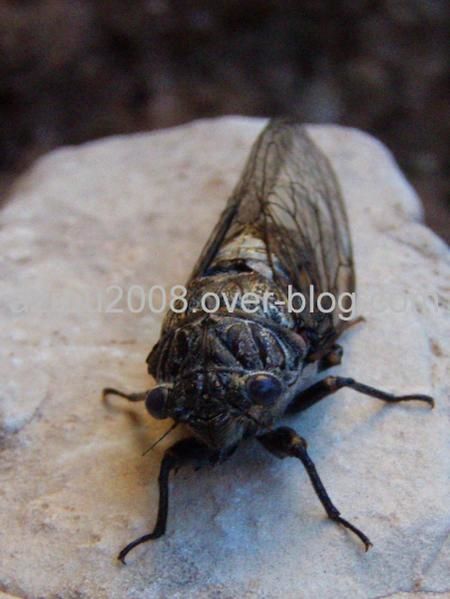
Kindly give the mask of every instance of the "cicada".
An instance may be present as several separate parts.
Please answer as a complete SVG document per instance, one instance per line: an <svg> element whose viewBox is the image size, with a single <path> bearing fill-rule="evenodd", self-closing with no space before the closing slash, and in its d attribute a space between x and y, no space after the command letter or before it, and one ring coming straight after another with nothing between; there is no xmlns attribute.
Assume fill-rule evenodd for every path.
<svg viewBox="0 0 450 599"><path fill-rule="evenodd" d="M159 475L159 506L154 530L129 543L117 556L123 563L129 551L141 543L161 537L166 531L170 473L187 464L197 467L217 464L227 459L245 439L253 438L278 458L292 457L300 460L328 517L354 533L368 550L372 543L366 535L342 516L331 500L308 452L306 440L290 427L276 425L284 415L298 413L344 387L387 402L420 401L433 406L432 397L417 394L396 396L345 377L328 376L309 386L310 377L342 362L343 349L337 342L343 331L356 321L343 320L343 304L329 301L326 309L310 304L303 310L289 310L287 289L310 298L310 291L332 298L355 293L355 276L348 220L337 179L327 158L312 141L305 127L293 120L271 120L254 144L242 175L197 262L187 283L186 310L167 312L159 339L147 359L148 371L158 383L152 390L141 393L125 393L108 387L103 394L116 394L133 401L143 401L151 416L185 424L192 435L176 443L164 452ZM204 295L213 293L222 299L214 312L205 309ZM254 301L251 310L245 309L243 298L250 293Z"/></svg>

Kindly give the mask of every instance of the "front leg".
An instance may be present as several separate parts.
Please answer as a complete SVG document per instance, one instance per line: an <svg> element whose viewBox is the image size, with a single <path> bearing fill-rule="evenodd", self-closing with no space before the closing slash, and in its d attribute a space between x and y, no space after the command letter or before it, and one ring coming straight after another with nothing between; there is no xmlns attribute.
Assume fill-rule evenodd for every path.
<svg viewBox="0 0 450 599"><path fill-rule="evenodd" d="M387 402L394 403L404 401L422 401L434 408L434 400L430 396L417 394L398 396L385 392L358 382L351 378L345 377L328 376L310 387L300 392L291 402L286 409L286 413L296 413L305 410L322 399L334 393L344 387L349 387L361 393Z"/></svg>
<svg viewBox="0 0 450 599"><path fill-rule="evenodd" d="M276 456L280 458L291 457L295 457L301 460L306 470L317 496L321 502L329 518L350 530L360 538L364 545L366 551L373 545L365 534L349 522L340 516L340 512L333 504L318 474L314 464L307 451L307 444L305 440L296 433L293 429L286 427L281 427L275 430L258 437L258 441L268 450Z"/></svg>
<svg viewBox="0 0 450 599"><path fill-rule="evenodd" d="M187 463L191 463L197 467L207 464L214 464L219 458L218 454L199 442L195 438L190 438L179 441L166 450L162 461L158 480L159 486L159 499L158 512L155 526L152 532L144 535L131 542L122 549L117 558L125 564L125 557L133 548L142 543L159 538L165 533L168 513L169 487L168 488L169 475L172 470L176 470Z"/></svg>
<svg viewBox="0 0 450 599"><path fill-rule="evenodd" d="M120 390L114 388L108 387L102 390L102 400L106 401L108 395L113 395L121 397L126 399L131 402L135 402L144 401L148 395L149 391L140 392L134 393L126 393Z"/></svg>

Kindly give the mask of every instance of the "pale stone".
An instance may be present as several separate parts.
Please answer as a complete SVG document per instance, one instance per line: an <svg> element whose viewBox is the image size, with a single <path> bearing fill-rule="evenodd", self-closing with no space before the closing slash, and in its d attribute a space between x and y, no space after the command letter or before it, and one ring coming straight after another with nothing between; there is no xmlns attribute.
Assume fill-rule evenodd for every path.
<svg viewBox="0 0 450 599"><path fill-rule="evenodd" d="M118 314L95 311L96 292L103 292L105 307L113 302L116 292L109 285L150 287L183 283L240 173L250 147L264 123L257 119L228 118L198 122L167 131L112 138L50 153L19 180L2 212L0 236L1 274L0 314L1 334L0 590L6 597L119 599L231 597L346 598L422 596L450 593L450 461L448 363L449 318L444 309L425 309L420 298L434 293L443 304L450 271L447 247L423 225L420 202L388 153L376 140L358 131L331 126L311 127L311 134L331 160L341 184L351 222L359 287L367 322L344 337L344 364L335 371L398 393L415 392L432 393L437 401L434 412L419 404L389 406L346 389L289 421L309 441L310 452L329 492L342 514L367 533L375 545L366 555L355 537L327 520L300 464L293 460L278 461L255 443L247 443L225 464L210 470L181 470L173 481L167 536L132 552L126 568L116 561L118 549L152 527L156 513L158 468L163 449L176 439L178 430L144 458L140 455L166 428L168 423L151 420L141 405L132 406L115 399L109 409L100 402L100 389L107 384L137 391L151 386L144 359L158 337L162 314L134 314L123 308ZM380 312L369 302L381 292L397 301L410 299L410 309ZM66 304L85 294L85 301L71 307Z"/></svg>

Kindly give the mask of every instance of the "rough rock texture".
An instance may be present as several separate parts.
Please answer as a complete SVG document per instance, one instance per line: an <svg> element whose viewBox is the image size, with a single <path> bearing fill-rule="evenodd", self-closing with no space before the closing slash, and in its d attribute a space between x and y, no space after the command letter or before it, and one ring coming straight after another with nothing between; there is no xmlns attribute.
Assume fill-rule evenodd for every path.
<svg viewBox="0 0 450 599"><path fill-rule="evenodd" d="M79 598L254 597L327 598L429 595L450 593L450 551L448 355L449 321L444 308L426 308L420 298L431 292L443 301L449 269L447 247L421 224L421 205L384 148L364 133L336 127L312 127L312 136L329 156L338 174L350 215L358 277L367 323L345 336L345 361L339 372L400 393L410 391L433 393L438 401L434 412L418 404L389 406L346 390L290 421L309 441L311 453L336 505L375 542L368 555L351 535L327 520L300 465L292 460L277 461L254 443L245 444L224 466L198 472L182 469L174 480L168 531L163 539L135 550L125 568L114 559L119 548L151 527L156 513L158 464L164 448L176 438L176 433L143 459L141 453L168 425L146 417L142 406L124 405L117 399L109 408L100 402L99 391L105 384L138 390L150 385L143 360L157 338L162 315L129 313L123 300L113 306L123 311L106 313L117 294L113 289L104 294L104 312L95 311L94 296L111 285L167 286L183 282L239 174L249 148L264 122L258 120L232 118L201 122L168 131L107 139L76 148L64 148L41 159L18 183L1 217L0 244L1 265L0 488L0 590L6 597ZM376 297L396 298L394 307L381 309ZM401 310L403 298L410 300L408 310Z"/></svg>

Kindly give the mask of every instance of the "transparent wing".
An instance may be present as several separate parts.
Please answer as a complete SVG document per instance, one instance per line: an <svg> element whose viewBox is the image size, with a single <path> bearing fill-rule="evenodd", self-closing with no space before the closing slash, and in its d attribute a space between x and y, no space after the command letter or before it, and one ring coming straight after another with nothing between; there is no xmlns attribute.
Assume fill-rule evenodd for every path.
<svg viewBox="0 0 450 599"><path fill-rule="evenodd" d="M327 291L336 297L344 292L354 292L355 283L351 243L347 218L343 201L335 175L328 160L308 136L306 129L296 122L287 120L275 120L270 122L255 142L243 173L221 217L203 251L190 278L204 275L222 246L247 229L264 241L273 278L282 285L291 284L293 289L307 295L313 286L316 295ZM314 309L312 313L303 313L298 325L316 330L320 336L325 335L333 328L338 327L339 307L331 313L324 314Z"/></svg>

